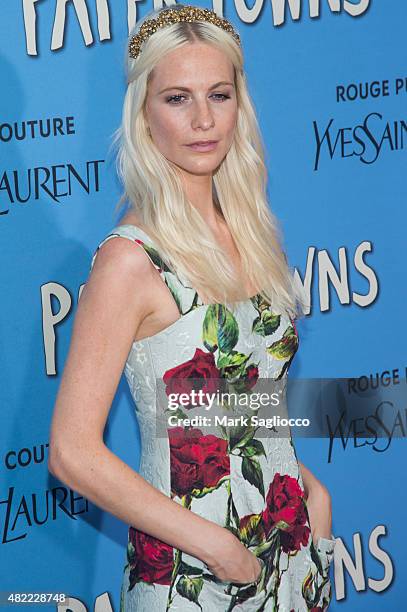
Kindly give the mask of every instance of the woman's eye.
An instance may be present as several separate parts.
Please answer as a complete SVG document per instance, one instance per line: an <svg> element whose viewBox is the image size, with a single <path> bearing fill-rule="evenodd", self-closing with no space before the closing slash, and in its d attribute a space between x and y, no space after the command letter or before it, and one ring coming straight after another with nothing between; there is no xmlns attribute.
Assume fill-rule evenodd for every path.
<svg viewBox="0 0 407 612"><path fill-rule="evenodd" d="M180 98L185 98L185 96L180 94L176 95L173 95L168 97L166 101L171 104L180 104ZM211 96L216 98L215 99L222 101L230 98L230 96L226 94L216 93L218 94L214 94Z"/></svg>
<svg viewBox="0 0 407 612"><path fill-rule="evenodd" d="M186 96L178 95L175 95L168 97L166 101L169 103L175 102L177 104L180 102L176 101L180 98L184 97Z"/></svg>
<svg viewBox="0 0 407 612"><path fill-rule="evenodd" d="M218 94L214 94L214 96L221 96L222 99L230 99L230 96L226 94L222 94L220 93Z"/></svg>

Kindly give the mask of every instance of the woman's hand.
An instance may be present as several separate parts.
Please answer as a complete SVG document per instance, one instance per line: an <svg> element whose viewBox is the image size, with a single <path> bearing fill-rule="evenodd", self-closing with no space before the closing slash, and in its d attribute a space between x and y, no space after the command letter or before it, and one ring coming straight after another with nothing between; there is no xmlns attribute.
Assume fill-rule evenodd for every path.
<svg viewBox="0 0 407 612"><path fill-rule="evenodd" d="M331 539L332 529L332 522L331 499L329 492L320 482L319 486L315 486L311 489L310 489L307 501L307 506L312 537L315 546L317 545L319 537Z"/></svg>
<svg viewBox="0 0 407 612"><path fill-rule="evenodd" d="M258 581L260 577L262 569L262 565L258 558L247 548L230 531L224 530L228 532L225 537L225 541L220 552L217 557L216 561L206 562L208 568L219 580L224 581L244 584Z"/></svg>

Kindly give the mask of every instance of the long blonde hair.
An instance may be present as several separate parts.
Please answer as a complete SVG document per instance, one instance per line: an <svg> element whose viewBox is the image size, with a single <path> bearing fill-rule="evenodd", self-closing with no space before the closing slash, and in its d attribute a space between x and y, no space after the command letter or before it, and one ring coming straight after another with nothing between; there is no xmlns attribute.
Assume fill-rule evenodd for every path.
<svg viewBox="0 0 407 612"><path fill-rule="evenodd" d="M126 52L127 91L125 95L121 125L114 135L114 142L118 144L117 169L125 190L116 208L127 201L142 222L167 265L181 278L188 279L188 285L205 294L207 301L223 304L233 308L233 302L228 302L226 296L235 294L239 279L204 219L187 198L176 166L162 155L149 136L144 114L144 108L150 73L159 60L172 50L198 40L215 46L223 51L233 64L237 97L238 115L234 140L225 158L214 173L212 181L215 208L224 217L240 255L243 275L251 280L263 298L270 302L273 310L286 313L292 317L301 316L304 307L300 291L281 245L281 231L276 218L269 208L266 193L267 176L262 142L253 104L247 89L241 49L232 36L219 27L207 22L180 22L160 29L144 42L141 54L137 59L130 58ZM161 10L149 12L144 19L156 17ZM138 31L138 26L131 31L130 37Z"/></svg>

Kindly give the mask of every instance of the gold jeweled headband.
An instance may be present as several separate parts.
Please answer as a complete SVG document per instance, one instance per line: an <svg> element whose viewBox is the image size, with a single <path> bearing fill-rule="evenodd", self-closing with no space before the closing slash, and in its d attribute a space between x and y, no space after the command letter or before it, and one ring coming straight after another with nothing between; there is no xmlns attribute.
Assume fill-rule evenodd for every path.
<svg viewBox="0 0 407 612"><path fill-rule="evenodd" d="M220 18L214 11L186 5L179 9L170 8L162 10L158 17L146 20L141 26L137 34L131 37L129 44L129 56L136 59L140 53L142 43L160 28L165 27L180 22L184 22L205 21L213 24L221 28L233 36L240 46L240 36L234 29L230 22L224 18Z"/></svg>

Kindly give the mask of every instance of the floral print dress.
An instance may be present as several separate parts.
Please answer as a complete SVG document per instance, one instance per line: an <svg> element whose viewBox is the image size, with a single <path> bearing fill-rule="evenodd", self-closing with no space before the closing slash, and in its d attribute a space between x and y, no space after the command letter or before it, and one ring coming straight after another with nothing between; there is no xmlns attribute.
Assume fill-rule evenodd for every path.
<svg viewBox="0 0 407 612"><path fill-rule="evenodd" d="M141 439L140 475L173 500L201 516L231 530L258 558L262 567L260 578L253 583L231 583L219 580L202 561L129 525L119 612L320 612L328 609L332 594L329 572L336 539L320 538L315 546L312 539L303 483L291 436L257 439L252 428L233 429L233 436L220 427L218 436L197 427L169 427L167 436L156 436L156 401L157 379L167 388L173 389L191 377L205 380L211 377L227 378L232 374L251 388L258 378L283 379L298 348L298 336L294 321L281 313L273 312L259 295L237 303L233 312L219 304L203 304L196 291L166 266L148 235L137 226L117 225L98 246L92 259L92 267L99 248L109 239L122 236L144 249L178 304L180 318L164 330L132 344L124 370L134 401Z"/></svg>

